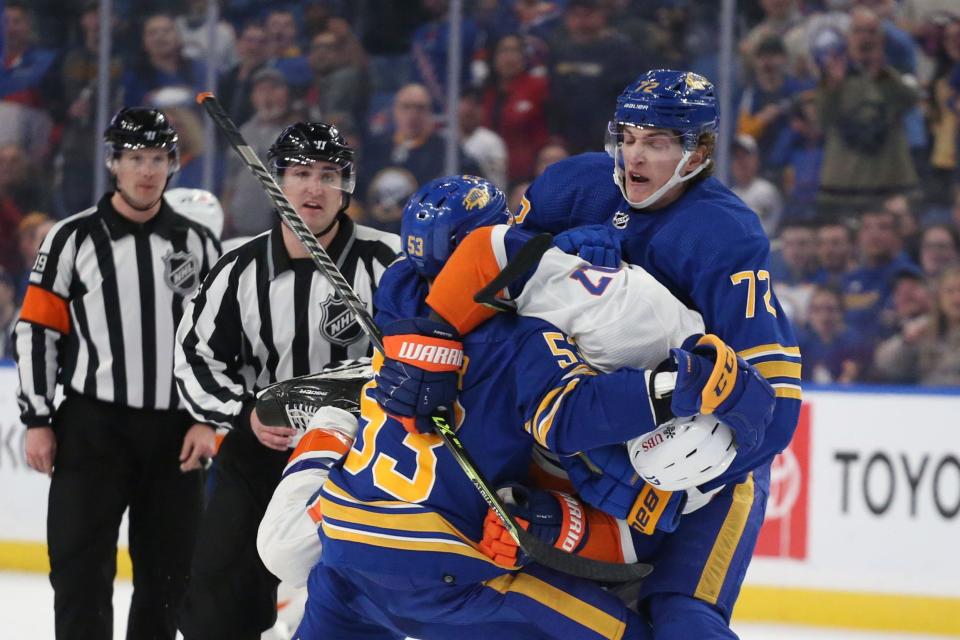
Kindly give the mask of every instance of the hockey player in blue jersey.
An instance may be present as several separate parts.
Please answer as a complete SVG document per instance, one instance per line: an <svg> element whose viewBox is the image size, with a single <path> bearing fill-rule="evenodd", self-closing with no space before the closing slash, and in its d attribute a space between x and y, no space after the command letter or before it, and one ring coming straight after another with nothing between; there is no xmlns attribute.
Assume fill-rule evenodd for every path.
<svg viewBox="0 0 960 640"><path fill-rule="evenodd" d="M310 597L298 638L478 637L494 633L502 637L651 638L647 622L597 585L532 565L519 570L497 564L481 546L486 504L433 433L409 433L374 400L391 405L391 371L424 369L442 384L443 374L458 370L459 389L454 412L459 436L485 476L496 485L526 482L534 442L563 455L619 443L656 428L653 409L644 399L648 383L644 372L630 368L600 376L580 358L577 348L560 332L541 320L505 315L494 318L464 338L462 357L451 335L423 320L401 320L426 316L427 281L439 271L451 248L471 228L505 219L503 195L485 180L463 178L432 183L415 196L404 215L403 247L406 258L390 266L377 293L378 321L385 326L386 358L377 379L361 392L361 431L343 462L331 470L313 509L321 515L322 559L309 576ZM636 536L603 513L587 511L574 497L550 498L538 493L537 500L554 500L559 517L548 528L531 522L534 533L554 532L556 542L587 556L619 561L632 558ZM677 382L707 381L681 369Z"/></svg>
<svg viewBox="0 0 960 640"><path fill-rule="evenodd" d="M769 482L769 463L791 441L800 408L800 353L789 322L775 297L768 267L769 244L755 213L710 174L719 116L713 84L695 73L660 70L644 74L621 93L608 133L608 154L587 153L552 164L529 188L514 222L523 229L556 233L585 225L600 225L617 239L625 261L642 267L682 301L702 315L706 331L717 335L770 382L777 396L772 417L743 421L736 434L740 450L725 474L697 488L708 493L722 487L708 507L684 517L676 531L655 544L656 571L644 583L640 596L652 623L655 640L686 638L736 638L728 623L762 523ZM574 461L569 470L583 498L612 513L623 513L626 495L636 494L635 475L620 447L589 453L594 464L588 468ZM477 288L465 281L464 274L476 274L477 254L465 254L466 268L457 267L457 252L433 284L431 307L457 328L467 315L461 301Z"/></svg>

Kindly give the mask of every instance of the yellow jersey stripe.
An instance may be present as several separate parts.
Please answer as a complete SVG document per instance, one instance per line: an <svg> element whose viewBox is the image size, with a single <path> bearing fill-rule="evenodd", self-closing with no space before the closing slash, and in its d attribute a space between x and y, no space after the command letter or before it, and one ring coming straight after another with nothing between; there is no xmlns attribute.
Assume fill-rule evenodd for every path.
<svg viewBox="0 0 960 640"><path fill-rule="evenodd" d="M746 360L752 358L773 355L784 355L792 357L800 357L801 355L799 347L786 347L777 343L772 343L757 346L747 349L738 352L738 355Z"/></svg>
<svg viewBox="0 0 960 640"><path fill-rule="evenodd" d="M619 640L625 632L625 623L599 608L535 577L521 572L516 574L506 574L485 582L486 586L502 594L509 592L521 594L551 609L585 627L602 637Z"/></svg>
<svg viewBox="0 0 960 640"><path fill-rule="evenodd" d="M444 533L455 536L464 543L472 546L473 542L448 521L436 513L432 512L403 513L393 514L376 513L357 508L344 506L321 497L320 509L325 520L329 518L340 521L391 530L428 533Z"/></svg>
<svg viewBox="0 0 960 640"><path fill-rule="evenodd" d="M802 400L802 392L800 387L801 386L787 383L775 383L771 385L774 389L776 398L789 398L798 400Z"/></svg>
<svg viewBox="0 0 960 640"><path fill-rule="evenodd" d="M801 375L801 364L792 362L780 361L769 361L757 363L753 365L764 378L786 377L800 379Z"/></svg>
<svg viewBox="0 0 960 640"><path fill-rule="evenodd" d="M354 497L345 490L328 480L323 486L322 490L339 499L356 504L361 504L380 508L397 509L406 509L420 511L424 510L422 506L401 501L374 500L366 501L362 501Z"/></svg>
<svg viewBox="0 0 960 640"><path fill-rule="evenodd" d="M727 572L744 530L754 500L754 481L752 471L745 481L737 485L734 490L732 502L701 575L694 596L711 604L717 603Z"/></svg>
<svg viewBox="0 0 960 640"><path fill-rule="evenodd" d="M324 533L328 538L392 549L406 551L429 552L454 554L485 561L494 564L490 559L471 547L452 540L437 538L421 538L400 536L352 529L323 520L322 525Z"/></svg>
<svg viewBox="0 0 960 640"><path fill-rule="evenodd" d="M570 381L566 386L552 390L540 405L537 412L534 417L535 431L532 432L536 441L545 448L550 448L547 444L547 438L553 426L553 422L562 404L564 397L570 393L580 382L580 377ZM541 415L546 408L548 402L552 403L547 414L541 418Z"/></svg>

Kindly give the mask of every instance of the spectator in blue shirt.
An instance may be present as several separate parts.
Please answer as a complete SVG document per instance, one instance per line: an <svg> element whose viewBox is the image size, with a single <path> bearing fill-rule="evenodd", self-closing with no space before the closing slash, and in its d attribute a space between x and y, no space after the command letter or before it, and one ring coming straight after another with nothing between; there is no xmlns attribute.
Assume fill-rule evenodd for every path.
<svg viewBox="0 0 960 640"><path fill-rule="evenodd" d="M911 261L903 250L903 241L898 231L895 214L877 207L863 212L860 217L860 226L857 237L860 259L859 265L845 276L842 283L847 324L858 329L865 337L875 340L888 335L891 329L889 313L892 309L891 298L895 276L904 271L920 272L919 267Z"/></svg>
<svg viewBox="0 0 960 640"><path fill-rule="evenodd" d="M871 350L870 345L854 330L844 323L844 309L840 292L832 287L817 286L813 292L807 312L807 326L798 330L797 341L804 359L801 376L802 380L818 383L849 383L857 381L869 366Z"/></svg>

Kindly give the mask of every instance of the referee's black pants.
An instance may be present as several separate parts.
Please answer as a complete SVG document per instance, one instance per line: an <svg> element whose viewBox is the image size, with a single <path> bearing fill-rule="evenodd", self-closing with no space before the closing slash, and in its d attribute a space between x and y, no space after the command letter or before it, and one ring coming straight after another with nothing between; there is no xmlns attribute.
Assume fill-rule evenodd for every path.
<svg viewBox="0 0 960 640"><path fill-rule="evenodd" d="M179 628L186 640L255 640L275 623L278 579L269 572L261 561L256 546L257 529L291 452L273 450L262 445L248 427L238 427L227 434L211 466L207 500L192 561L190 582L179 618Z"/></svg>
<svg viewBox="0 0 960 640"><path fill-rule="evenodd" d="M180 473L178 459L183 437L194 420L184 411L141 410L106 403L78 395L69 395L60 406L52 423L58 444L48 503L47 536L54 600L56 637L61 640L113 638L112 598L119 528L124 511L129 507L129 549L133 567L133 593L127 628L128 640L175 638L175 611L184 593L189 573L189 563L201 509L202 479L199 471Z"/></svg>

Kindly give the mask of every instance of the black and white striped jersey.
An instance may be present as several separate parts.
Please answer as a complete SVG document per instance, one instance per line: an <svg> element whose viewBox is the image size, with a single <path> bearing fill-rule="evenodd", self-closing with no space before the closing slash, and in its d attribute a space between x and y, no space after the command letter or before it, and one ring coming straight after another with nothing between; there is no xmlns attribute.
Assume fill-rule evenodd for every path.
<svg viewBox="0 0 960 640"><path fill-rule="evenodd" d="M96 206L56 223L42 243L30 279L20 318L15 327L15 351L20 381L18 399L24 424L34 426L50 425L56 383L61 382L67 391L134 408L167 409L181 407L173 377L174 338L187 299L191 296L220 256L220 244L208 228L175 212L165 201L151 220L141 225L122 216L112 206L109 192Z"/></svg>
<svg viewBox="0 0 960 640"><path fill-rule="evenodd" d="M330 362L368 355L370 342L350 310L310 259L291 259L284 246L279 220L272 229L225 255L214 268L197 295L190 303L178 329L176 353L176 376L180 394L195 417L202 422L229 427L255 393L267 385L291 377L317 372ZM372 315L372 298L382 274L399 252L399 236L356 225L342 213L340 227L326 251Z"/></svg>

